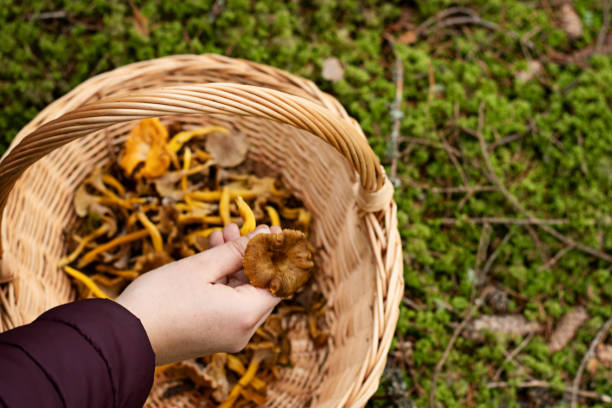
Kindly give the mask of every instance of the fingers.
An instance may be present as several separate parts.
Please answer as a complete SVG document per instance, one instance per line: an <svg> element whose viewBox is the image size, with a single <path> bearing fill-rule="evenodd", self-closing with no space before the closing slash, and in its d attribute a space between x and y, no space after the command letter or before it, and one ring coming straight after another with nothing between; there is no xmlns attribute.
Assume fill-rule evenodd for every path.
<svg viewBox="0 0 612 408"><path fill-rule="evenodd" d="M236 224L232 223L224 227L223 232L223 237L225 242L231 241L239 238L240 236L240 232L239 228Z"/></svg>
<svg viewBox="0 0 612 408"><path fill-rule="evenodd" d="M232 223L224 227L222 231L215 230L210 236L209 241L209 247L213 248L222 244L228 241L231 241L240 237L240 232L239 228L236 224Z"/></svg>
<svg viewBox="0 0 612 408"><path fill-rule="evenodd" d="M233 288L249 283L249 280L245 273L243 269L239 270L241 271L236 272L228 277L227 285Z"/></svg>
<svg viewBox="0 0 612 408"><path fill-rule="evenodd" d="M249 240L254 236L260 233L270 233L269 227L265 225L260 225L252 233L227 242L203 252L181 260L188 268L192 268L198 271L203 271L206 275L206 279L210 282L216 282L221 278L234 273L242 269L242 260Z"/></svg>
<svg viewBox="0 0 612 408"><path fill-rule="evenodd" d="M250 310L257 316L257 321L261 324L263 320L275 306L279 303L281 299L272 295L267 289L257 288L249 284L243 284L245 285L238 286L234 289L248 302Z"/></svg>
<svg viewBox="0 0 612 408"><path fill-rule="evenodd" d="M223 244L224 243L224 239L223 232L221 231L216 230L211 233L209 240L209 247L212 248L216 247Z"/></svg>
<svg viewBox="0 0 612 408"><path fill-rule="evenodd" d="M270 229L270 233L276 234L282 232L282 230L280 226L271 226Z"/></svg>

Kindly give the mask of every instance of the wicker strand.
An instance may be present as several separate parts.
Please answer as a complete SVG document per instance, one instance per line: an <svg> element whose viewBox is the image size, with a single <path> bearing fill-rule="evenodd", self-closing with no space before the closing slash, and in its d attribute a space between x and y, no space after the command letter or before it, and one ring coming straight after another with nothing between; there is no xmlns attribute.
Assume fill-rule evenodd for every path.
<svg viewBox="0 0 612 408"><path fill-rule="evenodd" d="M122 144L137 118L162 116L166 122L180 121L188 130L207 125L220 125L245 134L250 142L249 158L285 183L313 214L312 241L317 250L320 273L315 277L328 302L327 320L330 330L330 344L326 350L318 350L309 339L304 321L291 322L292 367L280 370L280 379L271 383L265 405L270 408L317 407L361 407L376 390L393 334L403 291L403 271L401 247L392 188L356 121L349 117L337 100L317 88L312 82L271 67L217 55L177 55L133 64L93 77L47 107L18 134L0 163L0 200L3 206L0 241L5 249L0 276L14 275L15 279L0 285L0 331L29 322L51 307L74 299L75 292L65 274L55 266L67 250L63 234L76 220L71 203L77 186L95 168L116 159L112 149ZM153 387L147 407L198 406L198 393L187 393L164 399L167 384L161 376Z"/></svg>

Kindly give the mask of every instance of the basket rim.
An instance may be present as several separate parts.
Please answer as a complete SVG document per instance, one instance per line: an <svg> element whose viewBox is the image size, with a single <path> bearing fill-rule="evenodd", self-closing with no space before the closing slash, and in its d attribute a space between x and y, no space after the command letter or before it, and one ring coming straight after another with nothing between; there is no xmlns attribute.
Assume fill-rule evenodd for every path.
<svg viewBox="0 0 612 408"><path fill-rule="evenodd" d="M360 187L359 195L366 205L377 202L364 213L363 220L370 237L377 258L376 275L377 296L373 309L374 323L372 340L376 343L372 351L364 360L360 376L361 380L350 390L344 390L341 406L363 406L376 390L383 370L399 314L399 304L403 295L403 259L397 221L397 207L392 197L393 187L386 176L383 175L382 194L366 197L367 189ZM133 63L91 78L79 85L67 94L50 104L19 132L0 161L1 165L7 156L20 144L29 132L39 129L43 125L52 122L58 112L69 110L71 106L91 97L95 94L91 86L100 87L112 76L123 75L131 70L150 71L161 63L168 63L165 69L169 70L176 69L185 64L198 64L207 63L219 69L233 69L238 72L253 71L258 75L267 76L288 82L296 89L296 93L308 95L311 105L331 111L345 123L341 127L349 129L365 142L365 137L356 121L348 116L338 101L321 91L310 81L300 78L282 70L244 60L236 59L213 54L204 55L177 55ZM0 314L9 314L18 304L8 304L7 294L12 283L0 285ZM1 242L6 238L6 225L1 225ZM0 330L2 330L2 319L0 319Z"/></svg>

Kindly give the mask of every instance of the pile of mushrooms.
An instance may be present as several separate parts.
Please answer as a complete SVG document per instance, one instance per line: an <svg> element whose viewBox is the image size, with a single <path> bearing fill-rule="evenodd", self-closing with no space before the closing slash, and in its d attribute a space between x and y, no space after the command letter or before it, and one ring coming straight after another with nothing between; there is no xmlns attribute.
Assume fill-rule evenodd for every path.
<svg viewBox="0 0 612 408"><path fill-rule="evenodd" d="M157 117L140 121L128 136L121 152L103 167L97 168L85 178L74 194L74 208L78 218L71 231L66 233L68 252L58 265L73 278L80 298L94 297L115 298L133 278L165 264L208 249L210 233L232 223L238 223L242 235L252 232L258 223L283 227L283 233L257 235L248 244L243 262L246 274L253 285L264 288L284 299L258 330L244 351L233 355L221 353L158 368L156 374L163 372L181 383L180 387L167 390L167 396L196 388L210 403L225 407L257 406L264 403L267 383L279 377L279 367L291 366L289 333L294 316L305 318L312 342L319 348L328 344L324 321L326 302L310 275L315 265L307 238L311 217L298 200L274 178L253 175L253 165L247 160L248 144L245 135L217 126L185 130L178 122L166 127Z"/></svg>

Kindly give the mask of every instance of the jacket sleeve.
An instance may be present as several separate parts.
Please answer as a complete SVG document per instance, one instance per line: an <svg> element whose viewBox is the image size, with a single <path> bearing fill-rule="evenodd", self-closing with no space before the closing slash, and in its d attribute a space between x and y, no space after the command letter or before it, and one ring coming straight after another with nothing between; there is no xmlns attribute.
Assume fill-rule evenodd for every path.
<svg viewBox="0 0 612 408"><path fill-rule="evenodd" d="M13 407L108 407L123 408L140 407L144 404L153 382L154 366L154 353L145 331L139 319L117 303L101 299L88 299L60 306L46 312L32 323L0 334L0 406Z"/></svg>

